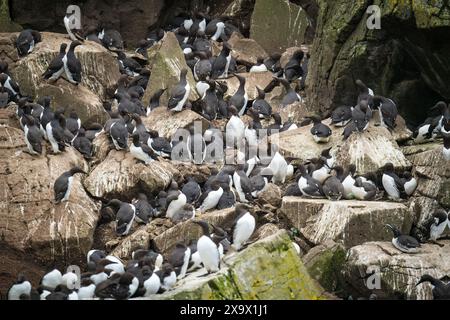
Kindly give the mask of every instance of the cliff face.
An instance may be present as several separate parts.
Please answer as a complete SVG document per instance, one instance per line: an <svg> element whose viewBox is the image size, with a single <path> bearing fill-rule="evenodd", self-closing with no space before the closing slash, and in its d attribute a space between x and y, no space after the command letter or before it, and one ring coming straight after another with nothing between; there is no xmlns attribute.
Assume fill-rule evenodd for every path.
<svg viewBox="0 0 450 320"><path fill-rule="evenodd" d="M400 106L400 112L411 123L417 124L426 117L427 110L441 98L450 99L450 85L446 79L450 79L450 9L444 1L436 1L434 5L422 0L408 1L373 1L363 0L351 2L345 1L320 1L316 33L311 54L312 58L309 71L308 90L310 101L316 109L326 112L342 104L352 104L357 94L354 85L354 80L360 78L378 94L391 97ZM374 4L380 7L380 29L369 29L366 23L370 15L366 13L368 6Z"/></svg>

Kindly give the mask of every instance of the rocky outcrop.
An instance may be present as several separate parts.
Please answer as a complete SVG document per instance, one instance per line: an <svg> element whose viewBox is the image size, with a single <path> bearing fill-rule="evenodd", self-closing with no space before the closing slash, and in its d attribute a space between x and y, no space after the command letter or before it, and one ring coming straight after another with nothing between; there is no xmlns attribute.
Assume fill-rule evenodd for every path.
<svg viewBox="0 0 450 320"><path fill-rule="evenodd" d="M402 253L393 247L390 242L370 242L350 249L345 264L343 272L348 284L355 295L368 297L371 293L375 293L379 299L387 298L392 299L396 298L403 299L432 299L431 287L430 284L423 284L416 286L422 275L427 274L439 278L449 274L450 270L449 260L450 254L450 242L446 240L440 242L445 245L442 247L431 244L422 245L419 252L415 254L408 254Z"/></svg>
<svg viewBox="0 0 450 320"><path fill-rule="evenodd" d="M344 0L332 1L318 0L319 10L316 29L316 34L311 52L311 59L307 84L309 101L316 110L326 112L341 104L354 105L357 97L357 91L354 82L359 77L376 93L392 98L397 104L401 113L407 115L410 122L418 124L426 118L427 110L439 100L450 97L449 83L442 80L450 77L450 70L441 66L449 64L449 48L438 45L449 40L450 20L450 9L444 1L432 3L425 1L360 1L354 4ZM368 5L377 5L380 9L380 28L367 28L373 25L373 13L366 13Z"/></svg>
<svg viewBox="0 0 450 320"><path fill-rule="evenodd" d="M418 187L416 193L417 196L423 196L437 201L442 207L450 207L450 167L447 161L443 158L442 149L442 142L422 145L409 146L402 149L405 154L414 167L416 173L419 178L418 183Z"/></svg>
<svg viewBox="0 0 450 320"><path fill-rule="evenodd" d="M385 224L392 224L397 226L404 232L408 233L411 227L415 217L404 204L391 202L346 200L334 201L323 199L307 199L299 197L284 197L282 202L281 211L288 220L291 225L299 230L302 235L311 243L317 245L327 240L340 241L347 248L369 241L380 241L392 239L392 233L385 226Z"/></svg>
<svg viewBox="0 0 450 320"><path fill-rule="evenodd" d="M245 38L236 33L237 32L233 33L228 42L232 50L232 54L236 61L239 63L249 66L257 63L258 58L266 58L267 54L265 50L253 39Z"/></svg>
<svg viewBox="0 0 450 320"><path fill-rule="evenodd" d="M193 77L192 72L186 64L185 58L177 39L173 32L167 32L159 44L152 47L148 50L148 54L150 63L150 67L152 72L149 80L148 85L142 100L145 105L149 103L151 96L160 89L167 89L161 97L160 102L160 106L166 106L171 92L171 88L179 82L180 72L184 67L188 70L187 79L191 88L189 100L193 101L197 100L199 96L195 88L195 81Z"/></svg>
<svg viewBox="0 0 450 320"><path fill-rule="evenodd" d="M84 262L85 255L92 245L94 231L97 223L99 206L87 194L83 188L79 174L75 176L69 201L59 204L55 204L53 186L55 180L64 172L77 165L87 170L87 165L81 156L72 147L67 147L63 155L53 155L46 152L41 156L32 156L24 152L26 148L22 132L18 129L7 127L0 127L0 173L1 177L0 182L2 192L0 198L0 232L6 245L20 252L27 252L34 260L44 264L55 263L62 266L75 263L79 264Z"/></svg>
<svg viewBox="0 0 450 320"><path fill-rule="evenodd" d="M185 278L179 281L174 289L161 295L157 295L149 299L177 300L196 299L216 300L229 299L287 299L291 300L320 299L327 299L323 289L309 276L305 267L296 252L286 231L281 231L273 235L257 242L243 250L226 256L219 272L206 276L203 269L190 274Z"/></svg>
<svg viewBox="0 0 450 320"><path fill-rule="evenodd" d="M144 165L142 162L138 162L129 152L111 150L105 160L95 167L84 181L84 185L87 191L93 196L100 198L110 198L127 195L131 197L134 192L135 194L140 187L146 192L154 193L167 187L176 172L176 170L170 162L162 160L160 161L154 161L148 165Z"/></svg>
<svg viewBox="0 0 450 320"><path fill-rule="evenodd" d="M343 289L343 278L341 272L344 264L347 251L345 249L342 245L331 240L327 240L322 243L309 250L307 254L302 257L302 259L310 275L315 279L329 292L337 292Z"/></svg>
<svg viewBox="0 0 450 320"><path fill-rule="evenodd" d="M186 109L180 112L175 113L170 111L166 106L162 106L157 108L152 111L149 117L141 118L148 129L157 130L160 136L163 136L170 140L173 138L178 129L182 128L188 130L191 124L200 124L203 132L208 128L209 124L208 120L192 110Z"/></svg>
<svg viewBox="0 0 450 320"><path fill-rule="evenodd" d="M282 53L286 48L299 45L305 42L306 29L310 24L307 13L299 6L289 1L277 0L256 0L252 16L250 32L250 37L255 40L268 52L273 53L277 52Z"/></svg>
<svg viewBox="0 0 450 320"><path fill-rule="evenodd" d="M152 239L158 249L163 252L170 252L170 250L174 248L177 242L182 242L189 243L189 241L198 239L202 234L201 228L197 225L188 220L177 224L171 228ZM229 208L221 210L208 212L202 215L201 214L201 219L207 221L208 223L223 227L232 223L234 214L234 208ZM196 216L200 214L196 211Z"/></svg>
<svg viewBox="0 0 450 320"><path fill-rule="evenodd" d="M75 54L80 60L82 67L82 82L77 86L73 85L62 77L55 83L51 83L43 79L41 75L45 72L52 59L58 54L60 44L64 42L70 45L70 39L65 35L42 32L42 42L38 43L32 53L16 62L15 68L11 70L12 75L20 87L23 94L36 98L48 95L52 97L51 107L64 107L67 114L75 110L84 124L95 122L102 123L109 117L104 109L102 102L106 97L108 92L112 91L119 77L118 65L113 55L100 45L91 41L87 41L75 49Z"/></svg>
<svg viewBox="0 0 450 320"><path fill-rule="evenodd" d="M332 128L332 135L328 143L316 143L310 133L311 125L288 131L279 134L271 135L269 141L273 144L277 145L281 153L286 156L294 157L302 162L320 155L321 151L327 148L332 147L331 153L335 155L337 164L343 165L345 167L352 163L356 165L358 175L370 172L375 172L387 162L392 162L397 169L403 169L411 167L410 163L405 157L401 151L393 136L386 128L374 125L374 121L370 122L368 130L362 133L353 133L348 139L344 141L342 136L343 128ZM329 119L323 122L329 125Z"/></svg>
<svg viewBox="0 0 450 320"><path fill-rule="evenodd" d="M126 44L131 47L137 46L138 41L144 38L147 34L148 28L156 23L164 5L164 1L160 0L115 1L97 0L90 0L86 1L80 0L71 1L65 0L56 3L49 0L44 0L38 3L31 3L27 1L17 0L10 1L11 11L11 15L14 21L37 30L50 30L56 32L65 32L62 18L66 11L67 6L71 4L79 6L82 14L81 21L83 26L96 25L101 21L108 23L108 27L118 30L126 41Z"/></svg>
<svg viewBox="0 0 450 320"><path fill-rule="evenodd" d="M249 73L240 73L239 75L246 79L245 88L249 100L253 100L257 97L258 93L256 87L257 86L263 90L273 79L272 73L268 71L267 72ZM230 77L226 79L219 79L218 82L223 83L229 88L224 96L225 99L234 95L239 87L239 80L235 77Z"/></svg>

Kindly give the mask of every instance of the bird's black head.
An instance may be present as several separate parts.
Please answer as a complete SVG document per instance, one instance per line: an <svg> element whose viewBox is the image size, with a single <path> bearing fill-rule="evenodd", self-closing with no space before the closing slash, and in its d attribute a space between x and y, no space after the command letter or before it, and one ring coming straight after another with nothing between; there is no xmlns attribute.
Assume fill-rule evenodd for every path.
<svg viewBox="0 0 450 320"><path fill-rule="evenodd" d="M422 283L429 282L433 284L436 282L436 279L430 275L429 274L426 274L422 275L419 281L416 285L417 286Z"/></svg>
<svg viewBox="0 0 450 320"><path fill-rule="evenodd" d="M71 175L73 175L77 173L87 174L84 170L77 166L76 166L71 169L70 170Z"/></svg>
<svg viewBox="0 0 450 320"><path fill-rule="evenodd" d="M297 50L292 56L292 58L298 61L301 61L303 59L304 53L302 50Z"/></svg>
<svg viewBox="0 0 450 320"><path fill-rule="evenodd" d="M401 235L401 233L399 229L395 226L390 224L386 224L385 226L390 229L391 229L393 233L395 238Z"/></svg>
<svg viewBox="0 0 450 320"><path fill-rule="evenodd" d="M331 147L328 148L323 150L322 149L321 156L328 158L330 158L331 157L330 152L330 150L333 148Z"/></svg>
<svg viewBox="0 0 450 320"><path fill-rule="evenodd" d="M385 164L382 168L384 172L389 173L393 173L394 171L394 165L390 162L389 162Z"/></svg>
<svg viewBox="0 0 450 320"><path fill-rule="evenodd" d="M210 228L209 227L209 223L203 220L192 220L192 222L198 225L202 228L203 232L204 235L209 236L210 232L209 233Z"/></svg>

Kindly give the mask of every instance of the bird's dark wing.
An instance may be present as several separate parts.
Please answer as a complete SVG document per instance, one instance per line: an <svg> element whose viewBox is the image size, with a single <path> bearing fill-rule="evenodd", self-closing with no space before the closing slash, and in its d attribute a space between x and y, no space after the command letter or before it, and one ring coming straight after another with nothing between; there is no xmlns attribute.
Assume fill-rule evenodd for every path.
<svg viewBox="0 0 450 320"><path fill-rule="evenodd" d="M80 60L76 58L74 59L68 59L67 64L67 66L69 70L72 74L75 81L80 82L81 80L81 69L82 71L81 62L79 61Z"/></svg>
<svg viewBox="0 0 450 320"><path fill-rule="evenodd" d="M161 151L165 153L171 154L172 150L172 148L169 141L164 138L160 137L153 139L152 146L155 150L157 150Z"/></svg>
<svg viewBox="0 0 450 320"><path fill-rule="evenodd" d="M399 236L398 240L408 248L415 248L420 247L420 243L414 238L408 235L402 235L400 236Z"/></svg>
<svg viewBox="0 0 450 320"><path fill-rule="evenodd" d="M181 85L177 85L171 90L171 94L168 103L168 107L170 108L174 108L183 98L186 92L185 89L185 87Z"/></svg>
<svg viewBox="0 0 450 320"><path fill-rule="evenodd" d="M68 187L68 177L64 175L62 175L55 181L54 186L55 201L59 202L60 201L63 199L67 191Z"/></svg>
<svg viewBox="0 0 450 320"><path fill-rule="evenodd" d="M60 56L59 55L53 59L48 66L47 69L43 75L43 77L47 79L51 77L54 73L58 71L62 68L64 67L63 61L62 60Z"/></svg>

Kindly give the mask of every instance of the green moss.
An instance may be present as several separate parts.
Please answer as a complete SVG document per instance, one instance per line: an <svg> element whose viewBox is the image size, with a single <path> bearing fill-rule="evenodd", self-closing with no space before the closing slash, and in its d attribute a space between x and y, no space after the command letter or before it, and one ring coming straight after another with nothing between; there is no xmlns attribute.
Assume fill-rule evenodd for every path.
<svg viewBox="0 0 450 320"><path fill-rule="evenodd" d="M312 265L308 266L308 270L312 277L319 281L320 284L328 291L333 292L340 291L342 288L341 271L345 262L346 252L343 248L339 247L334 250L330 250L323 253L320 258L313 262Z"/></svg>
<svg viewBox="0 0 450 320"><path fill-rule="evenodd" d="M0 32L18 32L22 30L22 27L18 24L11 21L9 10L8 0L1 0L0 9Z"/></svg>

